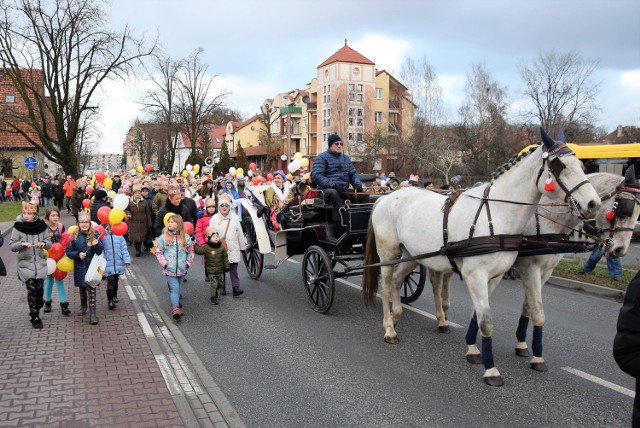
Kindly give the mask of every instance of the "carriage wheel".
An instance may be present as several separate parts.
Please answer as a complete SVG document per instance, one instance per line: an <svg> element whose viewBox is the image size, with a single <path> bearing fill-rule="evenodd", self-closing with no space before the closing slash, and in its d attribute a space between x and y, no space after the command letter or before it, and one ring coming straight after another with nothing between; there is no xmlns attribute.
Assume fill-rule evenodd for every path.
<svg viewBox="0 0 640 428"><path fill-rule="evenodd" d="M245 266L249 276L253 279L258 279L262 272L264 264L264 255L259 250L255 228L251 218L247 216L242 222L242 227L246 243L246 250L242 253Z"/></svg>
<svg viewBox="0 0 640 428"><path fill-rule="evenodd" d="M302 264L302 273L305 290L307 293L308 299L314 310L320 313L326 313L330 308L334 298L334 276L331 261L325 251L320 246L311 246L305 252Z"/></svg>
<svg viewBox="0 0 640 428"><path fill-rule="evenodd" d="M420 296L423 291L426 280L426 268L419 264L413 271L406 276L401 285L401 302L407 304L416 301Z"/></svg>

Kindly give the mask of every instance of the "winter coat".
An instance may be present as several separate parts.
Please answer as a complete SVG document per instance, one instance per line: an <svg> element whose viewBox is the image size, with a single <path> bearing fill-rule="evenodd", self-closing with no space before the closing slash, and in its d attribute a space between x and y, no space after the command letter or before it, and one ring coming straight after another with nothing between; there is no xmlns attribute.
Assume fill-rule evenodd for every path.
<svg viewBox="0 0 640 428"><path fill-rule="evenodd" d="M156 217L154 226L154 230L155 236L160 236L165 226L164 223L164 218L166 214L170 212L181 216L183 220L187 221L186 219L190 218L190 215L186 206L181 201L179 205L174 205L168 200L166 200L165 205L158 210Z"/></svg>
<svg viewBox="0 0 640 428"><path fill-rule="evenodd" d="M103 207L105 207L105 206L110 208L110 204L105 200L101 199L94 199L91 204L90 207L90 215L91 221L95 222L97 224L101 224L101 222L98 217L98 210Z"/></svg>
<svg viewBox="0 0 640 428"><path fill-rule="evenodd" d="M185 204L183 205L187 208L188 216L189 217L183 217L184 222L188 221L194 224L194 226L197 219L197 217L198 207L196 203L193 199L187 197L181 201L181 204Z"/></svg>
<svg viewBox="0 0 640 428"><path fill-rule="evenodd" d="M192 242L189 236L186 236L187 248L186 250L180 245L177 239L177 235L169 233L163 233L158 239L156 250L156 257L163 269L163 273L168 276L179 277L183 276L187 273L188 267L192 264L194 256L194 250Z"/></svg>
<svg viewBox="0 0 640 428"><path fill-rule="evenodd" d="M206 230L209 226L210 220L212 216L208 215L206 210L204 210L202 215L197 221L195 229L196 243L201 246L207 241L206 234Z"/></svg>
<svg viewBox="0 0 640 428"><path fill-rule="evenodd" d="M42 198L53 198L53 194L52 185L51 183L46 183L42 181L37 184L41 187L41 194Z"/></svg>
<svg viewBox="0 0 640 428"><path fill-rule="evenodd" d="M152 210L155 214L157 216L158 211L165 205L167 198L168 194L163 191L159 191L154 197L152 205Z"/></svg>
<svg viewBox="0 0 640 428"><path fill-rule="evenodd" d="M122 181L116 181L115 179L113 180L112 181L112 186L111 190L117 193L118 193L120 189L122 186Z"/></svg>
<svg viewBox="0 0 640 428"><path fill-rule="evenodd" d="M123 236L114 235L110 230L107 230L105 236L102 240L102 244L104 249L104 256L107 262L105 269L104 276L107 277L117 274L119 275L124 274L125 265L131 264L131 259L128 250L126 241Z"/></svg>
<svg viewBox="0 0 640 428"><path fill-rule="evenodd" d="M229 263L239 263L241 260L241 251L245 251L246 247L244 237L240 222L236 214L230 212L226 217L222 216L220 212L213 215L210 221L210 226L213 226L219 234L220 238L224 238L227 244ZM227 224L230 227L227 229Z"/></svg>
<svg viewBox="0 0 640 428"><path fill-rule="evenodd" d="M33 246L41 242L45 243L44 249L51 249L51 242L48 231L48 226L40 219L30 222L26 222L20 213L16 219L10 240L10 250L17 253L17 275L19 280L24 282L30 279L45 279L47 275L47 256L42 248L37 248ZM32 244L31 248L25 248L20 244L24 242L28 242Z"/></svg>
<svg viewBox="0 0 640 428"><path fill-rule="evenodd" d="M319 189L326 189L333 188L338 185L343 191L348 189L350 183L355 187L361 187L361 182L360 177L348 156L342 153L333 153L330 149L318 155L313 163L312 172L312 177L313 181Z"/></svg>
<svg viewBox="0 0 640 428"><path fill-rule="evenodd" d="M620 368L626 373L640 380L640 270L634 278L629 284L626 291L622 307L620 310L617 323L617 333L614 340L613 347L613 355Z"/></svg>
<svg viewBox="0 0 640 428"><path fill-rule="evenodd" d="M126 211L129 220L128 225L129 226L128 233L129 240L132 242L146 242L148 231L151 225L151 219L146 199L142 198L134 202L132 197Z"/></svg>
<svg viewBox="0 0 640 428"><path fill-rule="evenodd" d="M104 247L99 237L99 233L94 232L94 239L97 243L90 247L87 246L87 237L84 233L79 233L76 239L69 242L66 251L66 255L74 260L74 286L84 288L88 287L85 281L86 270L90 265L94 254L102 254ZM85 251L86 255L84 260L80 259L80 253Z"/></svg>
<svg viewBox="0 0 640 428"><path fill-rule="evenodd" d="M204 255L205 269L205 275L207 276L214 274L221 274L229 269L229 261L227 252L222 244L219 241L216 248L213 243L207 242L203 245L195 245L195 254Z"/></svg>
<svg viewBox="0 0 640 428"><path fill-rule="evenodd" d="M82 204L84 199L88 198L88 195L85 193L84 188L80 188L79 186L73 189L71 198L72 214L73 216L77 216L79 211L83 208Z"/></svg>
<svg viewBox="0 0 640 428"><path fill-rule="evenodd" d="M52 185L52 189L53 197L57 200L62 200L64 197L64 190L62 185L58 184L54 184Z"/></svg>

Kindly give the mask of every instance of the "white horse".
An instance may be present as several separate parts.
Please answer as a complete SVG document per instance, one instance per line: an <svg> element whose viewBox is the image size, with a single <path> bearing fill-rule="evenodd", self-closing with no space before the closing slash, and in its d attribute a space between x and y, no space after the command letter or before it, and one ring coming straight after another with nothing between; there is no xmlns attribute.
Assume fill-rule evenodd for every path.
<svg viewBox="0 0 640 428"><path fill-rule="evenodd" d="M640 214L640 186L635 178L633 166L628 168L624 179L617 175L606 173L595 173L587 176L602 199L602 205L596 217L596 224L606 238L604 253L606 257L617 258L624 256L628 250L632 236L636 220ZM522 310L516 333L516 354L525 357L530 356L525 338L530 317L533 322L532 350L533 356L530 362L531 368L538 371L548 371L542 353L542 336L545 319L541 294L543 285L547 282L556 266L563 259L563 254L545 254L529 256L518 256L515 266L522 280L525 292ZM569 234L571 229L579 225L579 221L568 210L559 208L544 209L545 218L532 218L523 232L525 236L531 236L534 240L536 234ZM613 213L611 220L607 220L607 213Z"/></svg>
<svg viewBox="0 0 640 428"><path fill-rule="evenodd" d="M447 211L445 204L449 199L445 196L415 188L405 188L379 199L373 209L365 252L363 284L363 293L367 302L374 302L379 278L382 283L383 324L386 343L398 343L398 337L394 327L399 321L402 311L400 288L403 279L419 263L435 272L448 272L458 269L470 292L482 335L482 360L485 367L484 380L488 385L499 386L503 384L502 378L493 361L492 338L493 325L488 297L517 257L518 238L545 190L545 178L548 191L556 184L564 190L575 214L583 218L593 218L600 205L600 199L582 171L581 163L563 143L556 143L541 129L543 144L528 155L524 154L516 157L502 167L493 182L465 191ZM475 349L475 339L468 349L469 354ZM413 260L399 261L398 256L406 258L414 256ZM480 242L471 238L475 236L481 237Z"/></svg>

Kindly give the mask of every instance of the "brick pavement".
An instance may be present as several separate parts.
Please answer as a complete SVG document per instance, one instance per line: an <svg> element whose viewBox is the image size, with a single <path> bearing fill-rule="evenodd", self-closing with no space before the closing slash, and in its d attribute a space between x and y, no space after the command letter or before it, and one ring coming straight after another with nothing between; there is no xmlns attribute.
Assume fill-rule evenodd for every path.
<svg viewBox="0 0 640 428"><path fill-rule="evenodd" d="M7 266L8 276L1 279L0 316L0 426L54 426L77 427L122 426L140 427L147 426L184 426L183 421L143 332L132 304L125 291L119 292L120 303L114 312L106 308L105 288L98 287L98 325L89 325L88 315L81 317L76 315L79 305L79 297L70 276L64 280L72 314L67 317L61 315L57 293L54 286L52 313L40 314L44 324L43 330L33 329L29 321L25 287L17 280L15 256L8 251L8 235L2 251L3 259Z"/></svg>

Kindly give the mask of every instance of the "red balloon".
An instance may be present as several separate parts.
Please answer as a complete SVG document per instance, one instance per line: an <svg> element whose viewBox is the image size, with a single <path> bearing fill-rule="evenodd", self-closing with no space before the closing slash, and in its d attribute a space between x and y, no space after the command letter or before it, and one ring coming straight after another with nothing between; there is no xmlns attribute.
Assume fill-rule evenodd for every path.
<svg viewBox="0 0 640 428"><path fill-rule="evenodd" d="M115 235L122 236L126 234L128 230L128 225L124 222L120 222L120 223L113 225L112 225L111 229L113 234Z"/></svg>
<svg viewBox="0 0 640 428"><path fill-rule="evenodd" d="M184 222L184 229L186 234L189 235L193 234L194 228L193 224L190 222Z"/></svg>
<svg viewBox="0 0 640 428"><path fill-rule="evenodd" d="M60 243L58 242L54 242L48 252L48 256L53 259L57 261L61 259L64 255L65 254L65 250L64 246Z"/></svg>
<svg viewBox="0 0 640 428"><path fill-rule="evenodd" d="M99 208L97 212L97 216L100 221L100 222L105 224L109 222L109 214L111 210L111 208L107 206L102 206L104 207Z"/></svg>
<svg viewBox="0 0 640 428"><path fill-rule="evenodd" d="M106 234L106 231L104 227L100 225L96 225L95 227L94 225L94 230L99 233L100 237L100 239L104 238Z"/></svg>
<svg viewBox="0 0 640 428"><path fill-rule="evenodd" d="M85 188L85 192L89 195L91 195L93 192L94 188L92 186L88 186Z"/></svg>
<svg viewBox="0 0 640 428"><path fill-rule="evenodd" d="M145 170L148 172L151 172L153 168L154 167L150 164L148 164L145 166Z"/></svg>
<svg viewBox="0 0 640 428"><path fill-rule="evenodd" d="M252 184L255 185L259 185L260 183L260 181L258 177L253 177L252 180Z"/></svg>
<svg viewBox="0 0 640 428"><path fill-rule="evenodd" d="M255 163L250 163L249 165L249 169L253 171L254 171L258 168L257 167Z"/></svg>
<svg viewBox="0 0 640 428"><path fill-rule="evenodd" d="M99 171L95 173L95 177L96 181L101 182L103 182L106 177L106 175L101 171Z"/></svg>
<svg viewBox="0 0 640 428"><path fill-rule="evenodd" d="M55 278L59 280L63 280L67 275L67 272L60 271L60 270L56 268L56 269L52 275Z"/></svg>
<svg viewBox="0 0 640 428"><path fill-rule="evenodd" d="M267 176L267 180L269 181L273 181L273 175L272 173L268 173Z"/></svg>
<svg viewBox="0 0 640 428"><path fill-rule="evenodd" d="M89 209L91 204L91 203L90 199L84 199L82 202L83 207Z"/></svg>

